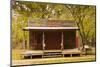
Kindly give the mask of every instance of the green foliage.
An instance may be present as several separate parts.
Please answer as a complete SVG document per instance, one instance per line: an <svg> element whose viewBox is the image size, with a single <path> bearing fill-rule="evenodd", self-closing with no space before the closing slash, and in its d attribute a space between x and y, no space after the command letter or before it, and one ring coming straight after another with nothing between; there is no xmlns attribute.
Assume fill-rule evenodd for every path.
<svg viewBox="0 0 100 67"><path fill-rule="evenodd" d="M22 34L24 34L22 28L23 30L23 27L27 26L28 18L24 16L24 17L20 15L17 16L16 14L16 16L12 16L12 40L13 44L16 44L11 46L13 46L13 48L18 48L16 47L21 48L22 48L20 44L22 44L24 35ZM28 37L26 33L26 37L27 36L26 38ZM15 45L16 45L16 46L15 47Z"/></svg>
<svg viewBox="0 0 100 67"><path fill-rule="evenodd" d="M90 41L91 43L92 45L92 42L95 42L95 22L96 24L95 19L95 6L89 6L79 5L81 6L77 5L66 5L66 8L69 9L69 10L72 15L72 17L76 23L80 30L79 33L80 34L83 46L83 50L84 48L84 46L85 44L90 45ZM92 41L90 40L94 39L94 41Z"/></svg>
<svg viewBox="0 0 100 67"><path fill-rule="evenodd" d="M81 37L83 41L87 42L94 41L95 43L95 6L91 6L75 5L71 5L61 4L47 3L43 3L31 2L19 1L15 1L13 0L12 3L12 13L13 11L12 16L12 40L14 47L20 46L19 44L21 43L22 45L23 37L24 37L23 32L23 27L27 26L28 21L30 18L33 19L52 19L67 20L73 20L77 23L77 27L78 26L80 30L79 32ZM25 35L26 41L28 38L28 34L26 31ZM38 22L37 25L39 25Z"/></svg>

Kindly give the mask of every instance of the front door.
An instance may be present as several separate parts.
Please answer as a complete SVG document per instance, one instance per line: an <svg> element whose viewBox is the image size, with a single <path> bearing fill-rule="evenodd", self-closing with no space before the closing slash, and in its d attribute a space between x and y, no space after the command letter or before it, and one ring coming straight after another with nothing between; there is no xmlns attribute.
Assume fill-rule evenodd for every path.
<svg viewBox="0 0 100 67"><path fill-rule="evenodd" d="M45 44L45 50L57 50L61 49L61 32L53 31L49 31L51 32L44 32L44 38L45 42L44 40Z"/></svg>

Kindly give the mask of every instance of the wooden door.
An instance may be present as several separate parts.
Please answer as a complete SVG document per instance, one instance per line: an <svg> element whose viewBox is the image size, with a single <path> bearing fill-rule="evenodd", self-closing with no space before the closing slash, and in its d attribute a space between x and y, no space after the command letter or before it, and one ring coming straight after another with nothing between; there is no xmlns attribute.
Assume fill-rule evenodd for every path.
<svg viewBox="0 0 100 67"><path fill-rule="evenodd" d="M48 32L46 32L44 33L45 45L45 50L60 50L61 48L61 32L57 32L56 30L56 32L52 31Z"/></svg>

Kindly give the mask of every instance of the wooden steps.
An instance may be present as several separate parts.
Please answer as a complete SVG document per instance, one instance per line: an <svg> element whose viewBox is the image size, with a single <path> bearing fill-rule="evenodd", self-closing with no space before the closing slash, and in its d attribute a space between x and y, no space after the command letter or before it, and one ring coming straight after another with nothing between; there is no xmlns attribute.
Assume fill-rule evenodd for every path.
<svg viewBox="0 0 100 67"><path fill-rule="evenodd" d="M45 58L56 57L62 57L62 52L44 52L43 58L44 57Z"/></svg>

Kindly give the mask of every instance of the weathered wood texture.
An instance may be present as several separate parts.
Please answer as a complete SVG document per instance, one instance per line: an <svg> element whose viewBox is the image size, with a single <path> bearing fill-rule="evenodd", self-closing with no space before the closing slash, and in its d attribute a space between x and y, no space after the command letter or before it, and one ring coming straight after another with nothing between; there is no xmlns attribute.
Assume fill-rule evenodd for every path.
<svg viewBox="0 0 100 67"><path fill-rule="evenodd" d="M46 46L45 45L45 50L54 50L61 49L61 32L57 32L59 31L55 32L45 32L45 44Z"/></svg>
<svg viewBox="0 0 100 67"><path fill-rule="evenodd" d="M49 20L43 19L37 20L33 19L35 20L30 20L28 23L28 27L76 27L76 23L74 21L68 20Z"/></svg>
<svg viewBox="0 0 100 67"><path fill-rule="evenodd" d="M63 41L64 49L71 49L76 48L76 39L75 41L76 37L76 31L75 30L73 31L69 30L71 31L68 31L64 32L64 38L63 36L64 43Z"/></svg>
<svg viewBox="0 0 100 67"><path fill-rule="evenodd" d="M29 44L31 49L36 50L42 50L43 49L42 46L43 48L42 43L42 32L35 32L29 31Z"/></svg>
<svg viewBox="0 0 100 67"><path fill-rule="evenodd" d="M45 45L44 50L61 50L62 46L61 48L62 41L62 39L61 35L62 37L62 32L60 31L48 31L44 32L44 43ZM31 49L36 50L43 50L43 32L39 31L29 31L29 44ZM64 31L63 34L64 34L63 37L63 48L66 49L71 49L76 48L76 31L75 30L71 30L69 31Z"/></svg>

